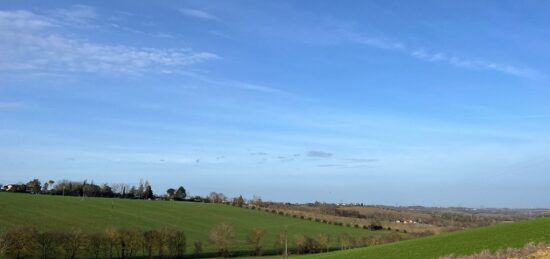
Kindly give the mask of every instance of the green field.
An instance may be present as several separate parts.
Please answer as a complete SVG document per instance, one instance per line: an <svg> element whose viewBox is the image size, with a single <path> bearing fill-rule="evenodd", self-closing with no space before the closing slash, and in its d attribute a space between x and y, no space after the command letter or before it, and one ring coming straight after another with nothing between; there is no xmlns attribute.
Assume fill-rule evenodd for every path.
<svg viewBox="0 0 550 259"><path fill-rule="evenodd" d="M319 259L332 258L435 258L442 256L451 254L458 255L465 255L472 254L487 249L493 250L510 247L521 247L530 241L538 242L542 241L546 242L550 242L550 218L541 218L532 220L496 225L474 229L459 231L451 233L383 245L315 255L303 256L303 258Z"/></svg>
<svg viewBox="0 0 550 259"><path fill-rule="evenodd" d="M163 227L171 227L184 230L190 245L194 241L202 241L207 251L214 249L208 245L209 230L214 226L223 222L232 224L235 229L237 241L236 250L249 250L245 244L246 236L252 228L262 228L267 230L265 245L265 249L272 249L276 236L287 228L291 246L293 234L301 234L313 236L319 233L327 233L335 239L338 234L346 232L356 237L383 234L387 231L374 231L338 226L294 218L256 210L239 208L226 205L201 203L118 199L66 197L59 196L0 193L0 233L15 226L33 226L40 230L65 230L78 229L88 232L99 232L111 227L118 228L159 229Z"/></svg>

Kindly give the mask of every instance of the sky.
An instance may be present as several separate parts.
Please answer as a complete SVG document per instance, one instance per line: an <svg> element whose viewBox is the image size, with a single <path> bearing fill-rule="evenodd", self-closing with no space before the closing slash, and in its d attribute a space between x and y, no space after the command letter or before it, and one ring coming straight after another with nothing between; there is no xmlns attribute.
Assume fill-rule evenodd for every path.
<svg viewBox="0 0 550 259"><path fill-rule="evenodd" d="M170 187L184 186L193 195L205 195L214 190L230 196L260 196L265 200L299 202L360 202L369 204L527 208L550 207L550 79L547 74L550 69L550 2L544 1L308 1L0 1L0 183L25 182L33 178L83 180L105 183L135 183L147 178L158 195Z"/></svg>

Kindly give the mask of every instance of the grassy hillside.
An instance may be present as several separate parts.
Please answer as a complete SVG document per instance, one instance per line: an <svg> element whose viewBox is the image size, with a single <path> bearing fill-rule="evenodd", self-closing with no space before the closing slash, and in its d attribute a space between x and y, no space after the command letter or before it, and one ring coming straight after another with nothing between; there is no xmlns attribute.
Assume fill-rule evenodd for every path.
<svg viewBox="0 0 550 259"><path fill-rule="evenodd" d="M325 258L437 258L441 256L452 254L459 255L465 255L475 253L485 249L495 250L500 248L513 247L521 247L527 243L533 241L537 242L541 241L550 242L550 218L542 218L537 219L467 230L423 238L384 245L370 247L330 253L313 255L303 257L306 258L318 259Z"/></svg>
<svg viewBox="0 0 550 259"><path fill-rule="evenodd" d="M246 249L244 242L249 231L254 228L262 228L267 230L265 249L271 249L278 233L283 232L286 226L290 237L297 233L313 236L319 233L328 233L334 238L340 233L347 232L356 237L360 237L384 233L384 231L372 231L319 223L260 211L233 207L226 205L184 202L150 201L120 199L86 198L39 195L0 193L0 232L15 226L33 226L40 230L73 229L80 229L87 232L98 232L110 227L120 228L157 229L164 227L172 227L184 230L187 236L189 245L195 240L202 241L206 246L207 250L211 250L207 243L209 231L214 225L224 222L232 224L235 228L236 235L238 242L238 249Z"/></svg>

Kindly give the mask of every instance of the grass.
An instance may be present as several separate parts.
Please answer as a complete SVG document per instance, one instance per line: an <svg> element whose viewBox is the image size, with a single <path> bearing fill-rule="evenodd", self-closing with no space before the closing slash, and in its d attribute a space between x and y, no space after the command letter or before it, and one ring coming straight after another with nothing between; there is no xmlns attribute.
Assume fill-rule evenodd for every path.
<svg viewBox="0 0 550 259"><path fill-rule="evenodd" d="M265 249L272 249L276 236L287 228L289 237L289 244L292 245L292 237L296 234L314 236L320 233L327 233L335 239L338 234L346 232L356 237L368 236L386 233L386 231L374 231L338 226L294 218L256 210L239 208L226 205L185 202L131 200L125 199L90 198L4 193L0 193L0 233L16 226L33 226L40 230L68 230L77 229L87 232L100 232L110 227L118 228L157 229L164 227L171 227L184 230L187 237L190 251L193 241L202 241L206 251L214 250L208 243L209 232L212 227L223 222L234 225L237 241L236 250L249 250L245 243L247 234L254 228L262 228L267 231L265 245Z"/></svg>
<svg viewBox="0 0 550 259"><path fill-rule="evenodd" d="M467 255L479 252L485 249L495 250L510 247L516 248L521 247L530 242L550 242L550 218L541 218L537 219L497 225L455 232L389 244L329 253L303 256L304 259L356 258L436 258L443 256L452 254L457 255Z"/></svg>

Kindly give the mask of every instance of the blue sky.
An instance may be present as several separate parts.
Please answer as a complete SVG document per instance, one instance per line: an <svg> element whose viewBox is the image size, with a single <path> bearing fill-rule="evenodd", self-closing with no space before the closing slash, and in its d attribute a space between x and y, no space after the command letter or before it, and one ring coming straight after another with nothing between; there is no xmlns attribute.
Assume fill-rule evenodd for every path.
<svg viewBox="0 0 550 259"><path fill-rule="evenodd" d="M340 3L325 1L63 1L1 1L0 6L0 182L5 183L35 178L85 180L113 183L137 183L141 177L150 180L156 193L163 193L166 188L183 185L196 196L218 191L231 195L259 196L269 200L303 202L307 201L354 202L395 205L498 207L549 207L550 93L549 80L550 3L541 1L363 1Z"/></svg>

